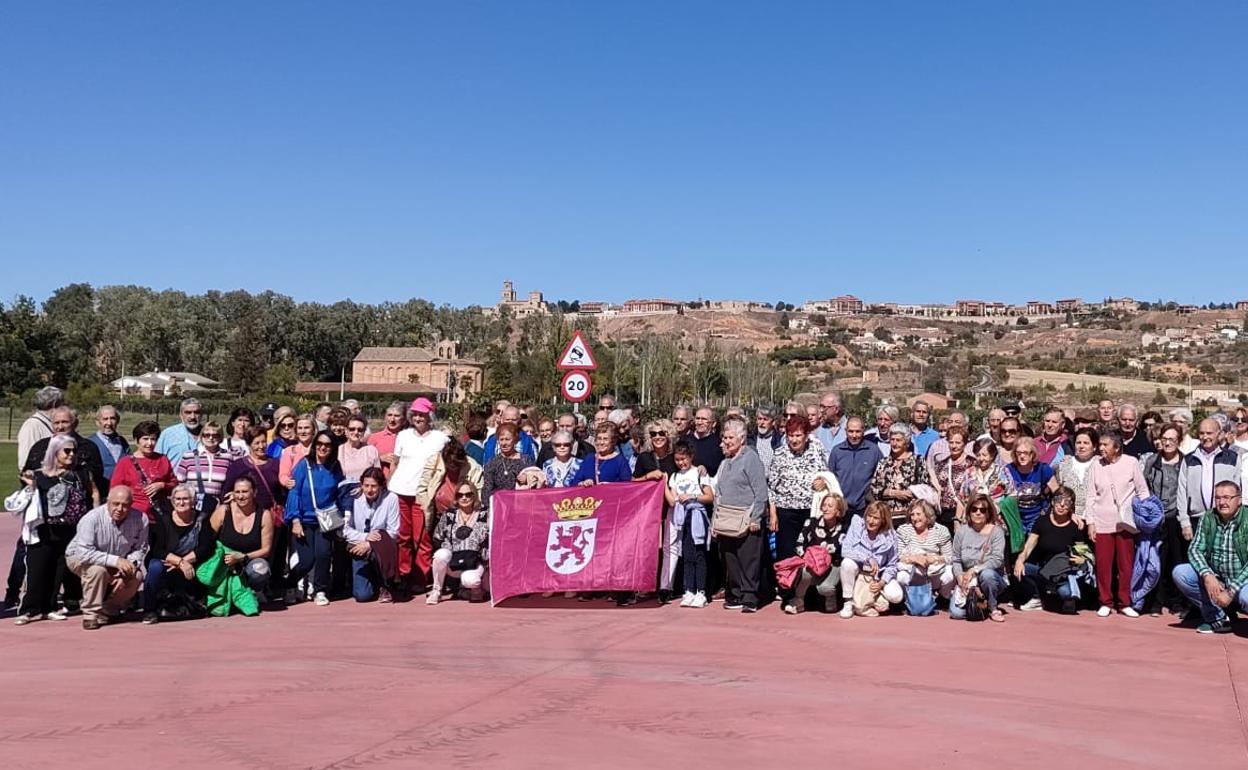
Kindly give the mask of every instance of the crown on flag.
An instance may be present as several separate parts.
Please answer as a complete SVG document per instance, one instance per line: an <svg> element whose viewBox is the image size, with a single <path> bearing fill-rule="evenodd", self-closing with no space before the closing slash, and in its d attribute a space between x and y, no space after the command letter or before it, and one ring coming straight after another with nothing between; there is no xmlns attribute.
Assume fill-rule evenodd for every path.
<svg viewBox="0 0 1248 770"><path fill-rule="evenodd" d="M559 519L564 520L576 520L586 518L594 514L598 507L604 502L591 496L583 497L572 498L565 498L551 506Z"/></svg>

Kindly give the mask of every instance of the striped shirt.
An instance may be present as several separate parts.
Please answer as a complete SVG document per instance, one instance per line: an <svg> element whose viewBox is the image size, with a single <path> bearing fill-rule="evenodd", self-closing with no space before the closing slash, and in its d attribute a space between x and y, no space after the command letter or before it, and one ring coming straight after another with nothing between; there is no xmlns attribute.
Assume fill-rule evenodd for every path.
<svg viewBox="0 0 1248 770"><path fill-rule="evenodd" d="M216 496L220 495L233 458L228 452L220 451L210 456L202 446L193 451L185 453L175 466L174 473L179 482L188 483L198 491L202 479L203 493Z"/></svg>

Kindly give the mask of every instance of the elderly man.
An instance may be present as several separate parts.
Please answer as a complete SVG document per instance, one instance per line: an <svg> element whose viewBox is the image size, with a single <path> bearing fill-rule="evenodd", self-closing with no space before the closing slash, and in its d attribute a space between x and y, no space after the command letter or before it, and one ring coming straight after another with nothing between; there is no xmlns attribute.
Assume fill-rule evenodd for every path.
<svg viewBox="0 0 1248 770"><path fill-rule="evenodd" d="M911 408L910 418L911 422L910 431L915 455L921 459L925 457L932 444L940 439L939 433L930 425L932 408L925 400L917 399Z"/></svg>
<svg viewBox="0 0 1248 770"><path fill-rule="evenodd" d="M1178 407L1171 410L1168 414L1169 421L1174 423L1181 428L1183 437L1179 447L1181 453L1188 454L1195 450L1199 444L1199 440L1191 436L1191 430L1194 420L1193 412L1185 407Z"/></svg>
<svg viewBox="0 0 1248 770"><path fill-rule="evenodd" d="M1104 399L1099 401L1096 408L1097 414L1097 427L1098 433L1104 434L1107 430L1117 429L1116 419L1116 408L1112 399Z"/></svg>
<svg viewBox="0 0 1248 770"><path fill-rule="evenodd" d="M532 457L536 457L538 448L532 436L519 428L521 417L520 408L510 404L503 409L499 419L498 425L509 424L517 428L518 438L517 447L520 453ZM497 453L497 435L491 435L486 441L484 451L484 460L487 464Z"/></svg>
<svg viewBox="0 0 1248 770"><path fill-rule="evenodd" d="M816 438L822 443L826 451L830 453L833 448L846 440L845 428L847 419L842 410L842 403L840 395L835 392L828 392L821 397L819 405L820 415L820 422L814 433Z"/></svg>
<svg viewBox="0 0 1248 770"><path fill-rule="evenodd" d="M687 439L694 449L694 465L705 469L707 476L714 476L725 457L721 445L721 437L717 429L717 421L714 411L709 407L698 407L695 413L693 435Z"/></svg>
<svg viewBox="0 0 1248 770"><path fill-rule="evenodd" d="M384 415L384 429L368 436L368 444L372 446L377 450L385 476L388 480L397 461L394 451L396 441L399 434L408 426L407 411L407 404L396 400L387 406Z"/></svg>
<svg viewBox="0 0 1248 770"><path fill-rule="evenodd" d="M1063 412L1055 407L1049 407L1042 417L1040 434L1035 439L1037 454L1036 461L1055 467L1068 454L1067 443L1069 439L1065 430L1065 418Z"/></svg>
<svg viewBox="0 0 1248 770"><path fill-rule="evenodd" d="M100 504L108 490L109 481L104 472L104 466L99 449L94 442L78 434L79 419L76 412L67 406L62 406L52 411L52 419L54 434L59 435L63 434L71 436L75 442L75 468L84 469L90 474L94 487L93 504ZM30 474L39 469L51 440L51 438L40 440L32 446L23 475Z"/></svg>
<svg viewBox="0 0 1248 770"><path fill-rule="evenodd" d="M1248 508L1243 507L1241 489L1233 480L1217 483L1214 493L1214 511L1202 518L1189 549L1189 563L1176 565L1172 573L1176 586L1201 611L1203 622L1196 628L1199 633L1227 634L1233 629L1224 609L1233 605L1241 612L1248 612Z"/></svg>
<svg viewBox="0 0 1248 770"><path fill-rule="evenodd" d="M777 429L775 412L770 406L761 406L756 409L755 416L755 430L749 438L748 445L754 448L763 464L765 469L770 469L772 459L776 450L784 440L784 429Z"/></svg>
<svg viewBox="0 0 1248 770"><path fill-rule="evenodd" d="M200 400L193 398L188 398L181 402L179 413L180 422L164 429L158 439L155 451L169 458L171 463L176 463L185 453L194 451L198 443L199 434L202 428L203 409Z"/></svg>
<svg viewBox="0 0 1248 770"><path fill-rule="evenodd" d="M93 630L120 617L126 606L142 584L143 570L148 549L148 526L146 517L132 506L132 493L128 487L120 486L109 491L107 503L91 510L78 522L76 534L67 546L65 557L68 568L81 579L83 592L82 607L84 629Z"/></svg>
<svg viewBox="0 0 1248 770"><path fill-rule="evenodd" d="M690 406L682 405L678 405L673 409L671 417L676 429L678 439L688 438L693 432L693 411Z"/></svg>
<svg viewBox="0 0 1248 770"><path fill-rule="evenodd" d="M117 462L123 457L130 453L130 447L128 441L117 432L120 416L119 411L113 405L104 405L98 409L95 420L97 427L97 432L90 437L90 441L94 443L99 452L102 463L102 472L105 479L111 481Z"/></svg>
<svg viewBox="0 0 1248 770"><path fill-rule="evenodd" d="M1128 403L1124 403L1118 408L1117 421L1123 441L1123 452L1139 460L1143 455L1157 451L1149 438L1139 428L1138 411L1135 405Z"/></svg>
<svg viewBox="0 0 1248 770"><path fill-rule="evenodd" d="M986 417L986 429L984 433L978 436L976 440L984 438L988 438L998 445L1001 443L1000 427L1003 421L1007 418L1007 414L1003 409L997 408L993 408L988 413Z"/></svg>
<svg viewBox="0 0 1248 770"><path fill-rule="evenodd" d="M1240 458L1238 452L1221 444L1221 428L1215 420L1207 418L1200 423L1198 429L1198 447L1180 460L1176 500L1178 520L1185 538L1191 540L1195 529L1199 526L1199 517L1205 512L1213 509L1215 487L1225 481L1241 483Z"/></svg>
<svg viewBox="0 0 1248 770"><path fill-rule="evenodd" d="M889 442L889 432L892 426L900 417L900 410L895 406L886 404L881 406L876 410L875 421L875 426L866 431L865 436L867 441L877 444L882 456L890 455L891 450Z"/></svg>
<svg viewBox="0 0 1248 770"><path fill-rule="evenodd" d="M602 395L599 402L599 409L610 412L616 409L616 397L612 394L608 393Z"/></svg>
<svg viewBox="0 0 1248 770"><path fill-rule="evenodd" d="M610 411L608 415L608 421L616 426L617 432L617 448L629 463L630 467L635 465L635 451L631 442L631 434L634 423L631 409L617 408Z"/></svg>
<svg viewBox="0 0 1248 770"><path fill-rule="evenodd" d="M574 437L572 452L574 457L583 458L595 451L593 445L576 437L578 425L576 415L571 413L565 413L558 416L555 422L555 432L566 432ZM543 442L535 462L540 468L546 461L555 457L555 449L552 442Z"/></svg>
<svg viewBox="0 0 1248 770"><path fill-rule="evenodd" d="M17 462L19 471L25 467L32 448L37 441L50 438L54 433L51 411L66 404L64 394L59 388L48 386L36 392L34 399L35 412L23 422L19 430L17 440Z"/></svg>
<svg viewBox="0 0 1248 770"><path fill-rule="evenodd" d="M847 515L862 515L867 503L867 498L875 468L881 460L876 444L865 439L865 428L862 418L852 417L847 420L845 428L846 440L835 447L829 455L828 466L840 484L848 508Z"/></svg>

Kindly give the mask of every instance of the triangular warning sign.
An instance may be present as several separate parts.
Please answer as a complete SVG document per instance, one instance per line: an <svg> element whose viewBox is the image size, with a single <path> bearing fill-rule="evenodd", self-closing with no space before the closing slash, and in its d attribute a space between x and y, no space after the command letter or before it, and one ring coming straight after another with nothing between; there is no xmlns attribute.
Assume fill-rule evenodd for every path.
<svg viewBox="0 0 1248 770"><path fill-rule="evenodd" d="M557 368L562 370L575 369L596 370L597 364L588 344L581 332L577 330L557 362Z"/></svg>

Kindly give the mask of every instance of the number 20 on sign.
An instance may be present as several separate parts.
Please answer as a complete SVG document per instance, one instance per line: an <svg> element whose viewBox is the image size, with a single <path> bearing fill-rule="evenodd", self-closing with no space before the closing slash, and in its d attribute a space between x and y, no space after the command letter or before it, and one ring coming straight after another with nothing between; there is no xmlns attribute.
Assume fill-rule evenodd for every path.
<svg viewBox="0 0 1248 770"><path fill-rule="evenodd" d="M561 391L564 398L568 401L578 403L585 401L589 397L592 387L592 382L588 372L582 371L569 371L564 376L561 383Z"/></svg>

